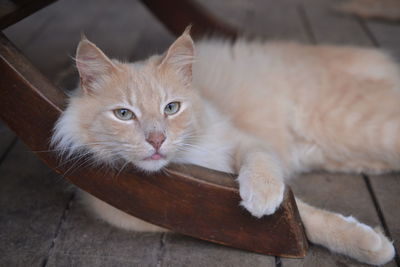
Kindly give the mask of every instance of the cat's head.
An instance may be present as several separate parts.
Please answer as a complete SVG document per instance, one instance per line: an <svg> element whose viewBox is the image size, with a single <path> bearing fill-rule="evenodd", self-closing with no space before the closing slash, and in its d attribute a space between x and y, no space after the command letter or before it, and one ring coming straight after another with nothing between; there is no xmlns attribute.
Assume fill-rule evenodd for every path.
<svg viewBox="0 0 400 267"><path fill-rule="evenodd" d="M76 62L80 77L80 87L70 99L69 104L56 124L52 141L56 148L71 156L89 154L97 160L102 162L109 163L120 161L129 162L143 170L156 172L182 153L190 143L196 134L197 120L200 104L197 93L191 86L192 76L192 65L194 54L194 44L187 29L169 48L163 56L154 56L142 62L128 64L109 59L99 48L86 39L81 40L77 49Z"/></svg>

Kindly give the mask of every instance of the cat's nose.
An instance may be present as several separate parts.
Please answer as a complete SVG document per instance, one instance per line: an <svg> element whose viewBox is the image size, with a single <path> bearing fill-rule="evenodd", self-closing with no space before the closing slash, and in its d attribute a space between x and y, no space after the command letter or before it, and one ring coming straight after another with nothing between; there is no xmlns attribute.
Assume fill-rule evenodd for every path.
<svg viewBox="0 0 400 267"><path fill-rule="evenodd" d="M145 140L150 144L157 150L161 147L162 144L165 140L165 135L163 133L159 132L150 132Z"/></svg>

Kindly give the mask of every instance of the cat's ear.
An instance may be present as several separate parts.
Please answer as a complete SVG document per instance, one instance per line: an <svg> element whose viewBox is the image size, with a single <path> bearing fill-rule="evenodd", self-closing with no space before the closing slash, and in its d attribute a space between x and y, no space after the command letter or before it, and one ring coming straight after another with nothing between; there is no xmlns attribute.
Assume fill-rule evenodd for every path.
<svg viewBox="0 0 400 267"><path fill-rule="evenodd" d="M98 47L83 36L77 48L76 55L76 65L80 76L81 86L85 93L90 93L94 91L96 86L96 82L100 81L104 75L106 75L116 70L116 66L113 63Z"/></svg>
<svg viewBox="0 0 400 267"><path fill-rule="evenodd" d="M175 70L181 77L185 83L190 84L192 80L192 66L194 59L194 44L192 39L190 35L190 26L185 29L183 34L171 45L165 55L160 64L160 68L169 68Z"/></svg>

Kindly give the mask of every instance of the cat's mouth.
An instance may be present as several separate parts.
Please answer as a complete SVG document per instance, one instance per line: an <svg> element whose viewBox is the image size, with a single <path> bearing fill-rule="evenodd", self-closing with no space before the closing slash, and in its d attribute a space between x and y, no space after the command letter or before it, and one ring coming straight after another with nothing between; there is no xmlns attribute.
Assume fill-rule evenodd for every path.
<svg viewBox="0 0 400 267"><path fill-rule="evenodd" d="M166 156L158 152L155 152L154 154L150 156L145 158L144 160L150 161L155 160L153 161L164 159L166 158Z"/></svg>

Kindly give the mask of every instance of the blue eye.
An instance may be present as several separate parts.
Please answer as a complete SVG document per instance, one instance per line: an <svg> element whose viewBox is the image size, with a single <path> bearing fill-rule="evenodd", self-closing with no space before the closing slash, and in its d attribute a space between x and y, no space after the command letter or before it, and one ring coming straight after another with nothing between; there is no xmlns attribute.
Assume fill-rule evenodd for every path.
<svg viewBox="0 0 400 267"><path fill-rule="evenodd" d="M168 104L167 104L164 109L164 113L167 115L171 115L175 114L179 111L180 107L180 102L172 102Z"/></svg>
<svg viewBox="0 0 400 267"><path fill-rule="evenodd" d="M122 120L126 121L135 118L135 116L133 112L128 109L117 109L113 111L115 116L119 119Z"/></svg>

